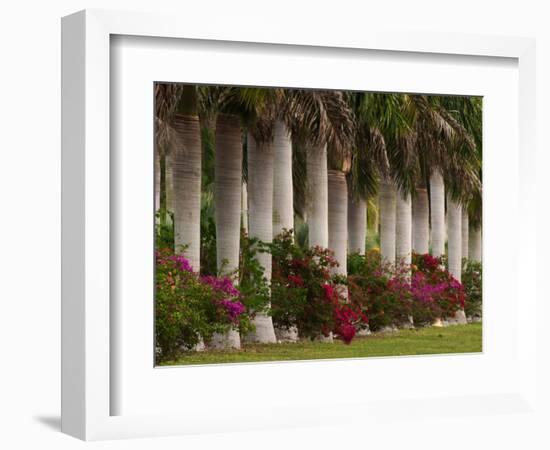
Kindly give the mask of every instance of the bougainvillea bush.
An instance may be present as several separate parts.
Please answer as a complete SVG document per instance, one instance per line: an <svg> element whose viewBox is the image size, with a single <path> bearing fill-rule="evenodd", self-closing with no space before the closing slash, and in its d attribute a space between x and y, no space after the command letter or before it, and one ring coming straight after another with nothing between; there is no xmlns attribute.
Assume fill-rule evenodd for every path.
<svg viewBox="0 0 550 450"><path fill-rule="evenodd" d="M413 254L411 268L412 272L411 287L415 301L413 304L418 311L413 311L413 316L415 323L424 324L431 324L436 317L444 319L454 317L455 313L460 309L464 309L466 304L466 298L462 284L452 276L446 268L441 258L434 257L428 254ZM423 320L426 311L429 313L427 318Z"/></svg>
<svg viewBox="0 0 550 450"><path fill-rule="evenodd" d="M214 333L223 333L232 328L242 331L249 331L251 327L249 317L246 313L246 308L241 299L241 294L229 277L201 276L194 272L185 256L175 254L168 248L156 252L155 334L158 352L157 359L161 361L173 358L179 351L192 349L201 342L208 342Z"/></svg>
<svg viewBox="0 0 550 450"><path fill-rule="evenodd" d="M412 298L409 283L406 277L406 268L402 267L391 268L381 263L380 254L378 250L372 250L363 255L353 254L348 257L348 278L351 302L366 309L369 320L369 327L371 331L378 331L387 327L398 326L407 322L411 312L411 304Z"/></svg>
<svg viewBox="0 0 550 450"><path fill-rule="evenodd" d="M372 331L377 331L386 327L398 327L409 322L411 317L416 326L430 325L437 318L446 318L453 317L457 310L465 307L465 295L463 286L444 268L441 259L428 255L413 255L411 265L399 264L392 267L382 264L378 252L372 251L364 255L349 255L349 276L350 296L352 303L366 308L369 319L369 326Z"/></svg>
<svg viewBox="0 0 550 450"><path fill-rule="evenodd" d="M274 325L281 329L297 328L300 336L312 339L332 334L349 344L358 330L366 326L367 318L362 309L347 302L346 295L346 281L332 273L337 264L331 251L319 247L309 248L302 248L294 243L292 232L285 230L282 234L276 237L271 244L265 246L273 256L271 295L272 314Z"/></svg>

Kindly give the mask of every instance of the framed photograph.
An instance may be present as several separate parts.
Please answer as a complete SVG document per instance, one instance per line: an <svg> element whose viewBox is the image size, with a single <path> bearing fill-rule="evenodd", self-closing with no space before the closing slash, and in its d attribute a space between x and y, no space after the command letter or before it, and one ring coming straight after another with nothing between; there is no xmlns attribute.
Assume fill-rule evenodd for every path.
<svg viewBox="0 0 550 450"><path fill-rule="evenodd" d="M527 268L518 261L535 260L534 211L535 44L525 38L354 30L338 35L228 26L212 29L168 15L87 10L62 18L62 431L86 440L351 423L403 420L403 414L419 417L435 404L441 416L491 415L505 410L519 414L533 412L536 395L536 327L531 318L537 296Z"/></svg>

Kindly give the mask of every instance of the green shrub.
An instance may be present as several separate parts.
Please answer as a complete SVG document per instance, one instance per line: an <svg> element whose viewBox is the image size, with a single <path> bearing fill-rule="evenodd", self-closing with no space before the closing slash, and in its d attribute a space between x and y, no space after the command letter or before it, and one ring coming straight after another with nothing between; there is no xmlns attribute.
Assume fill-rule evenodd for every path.
<svg viewBox="0 0 550 450"><path fill-rule="evenodd" d="M161 210L156 212L155 217L156 226L155 227L155 248L159 249L164 248L174 249L174 234L173 213L167 211L163 213Z"/></svg>
<svg viewBox="0 0 550 450"><path fill-rule="evenodd" d="M258 313L270 314L270 310L269 305L271 296L269 284L265 276L264 269L259 262L257 257L259 253L269 252L266 246L257 239L249 238L247 234L243 230L241 234L241 238L239 268L239 290L241 294L241 299L246 307L248 312L252 317Z"/></svg>
<svg viewBox="0 0 550 450"><path fill-rule="evenodd" d="M462 268L462 274L461 278L467 300L465 307L465 312L468 317L474 317L478 318L482 316L482 266L481 262L476 261L464 258Z"/></svg>

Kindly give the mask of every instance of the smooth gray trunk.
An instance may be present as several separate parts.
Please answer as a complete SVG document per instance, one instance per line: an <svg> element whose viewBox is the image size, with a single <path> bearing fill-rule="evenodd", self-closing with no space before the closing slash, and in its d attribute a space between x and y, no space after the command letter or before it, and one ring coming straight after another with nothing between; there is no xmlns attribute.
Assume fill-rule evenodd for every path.
<svg viewBox="0 0 550 450"><path fill-rule="evenodd" d="M477 228L472 227L470 230L469 241L469 258L475 261L481 262L482 258L482 232L481 228Z"/></svg>
<svg viewBox="0 0 550 450"><path fill-rule="evenodd" d="M247 157L248 163L248 182L249 192L248 196L249 210L249 234L251 238L257 238L261 241L267 243L272 242L273 230L273 147L271 143L258 144L249 132L248 137ZM256 330L246 338L255 342L266 343L276 343L276 338L271 316L258 313L253 320ZM270 283L272 272L272 259L270 253L257 253L256 258L264 270L264 275Z"/></svg>
<svg viewBox="0 0 550 450"><path fill-rule="evenodd" d="M155 205L155 212L158 212L160 208L161 188L161 170L160 157L160 153L159 149L155 149L155 155L154 159L155 165L155 201L154 199Z"/></svg>
<svg viewBox="0 0 550 450"><path fill-rule="evenodd" d="M461 281L462 261L462 205L455 202L448 196L447 199L447 207L448 211L447 216L447 224L448 228L447 232L448 238L448 265L449 271L456 280ZM451 323L466 324L467 322L464 310L460 309L455 314L454 320L450 321Z"/></svg>
<svg viewBox="0 0 550 450"><path fill-rule="evenodd" d="M242 142L240 122L238 116L223 114L219 114L217 120L215 138L215 190L214 194L217 254L217 266L219 272L233 276L238 279L235 275L239 266L240 230L242 175ZM217 335L212 340L212 346L217 347L227 347L240 348L240 340L239 333L232 329L223 336Z"/></svg>
<svg viewBox="0 0 550 450"><path fill-rule="evenodd" d="M347 276L347 263L348 219L348 194L346 176L342 171L336 170L328 170L328 218L329 240L328 246L334 253L335 258L339 265L334 269L334 273Z"/></svg>
<svg viewBox="0 0 550 450"><path fill-rule="evenodd" d="M175 199L174 184L173 161L174 156L173 154L173 150L166 153L166 182L165 180L166 186L165 185L166 193L166 209L170 212L174 212L175 208Z"/></svg>
<svg viewBox="0 0 550 450"><path fill-rule="evenodd" d="M243 181L242 185L241 200L241 213L242 227L244 232L248 234L249 230L248 221L249 223L248 214L249 214L248 207L248 190L247 183Z"/></svg>
<svg viewBox="0 0 550 450"><path fill-rule="evenodd" d="M283 122L279 120L275 122L273 140L273 238L279 235L285 230L294 230L293 180L292 165L292 143L290 134ZM298 339L298 333L296 328L288 329L275 329L275 333L279 341L286 342L296 342Z"/></svg>
<svg viewBox="0 0 550 450"><path fill-rule="evenodd" d="M413 219L412 232L412 248L415 253L420 254L424 254L429 253L429 202L427 190L426 188L417 187L416 190L416 194L412 201L412 215Z"/></svg>
<svg viewBox="0 0 550 450"><path fill-rule="evenodd" d="M462 225L461 229L462 249L462 258L469 258L469 219L467 210L464 208L462 211Z"/></svg>
<svg viewBox="0 0 550 450"><path fill-rule="evenodd" d="M308 149L307 154L307 216L310 247L319 246L324 248L328 248L328 207L327 152L326 145L318 147L312 147Z"/></svg>
<svg viewBox="0 0 550 450"><path fill-rule="evenodd" d="M447 200L448 220L448 264L449 272L459 281L461 281L462 253L462 207L448 196Z"/></svg>
<svg viewBox="0 0 550 450"><path fill-rule="evenodd" d="M379 192L379 208L380 230L380 249L383 262L395 264L396 248L396 189L393 182L381 181Z"/></svg>
<svg viewBox="0 0 550 450"><path fill-rule="evenodd" d="M431 196L430 200L431 204L431 239L432 255L438 257L445 253L445 191L443 178L440 172L437 170L430 175L430 192Z"/></svg>
<svg viewBox="0 0 550 450"><path fill-rule="evenodd" d="M173 124L178 136L178 143L174 150L172 161L173 185L174 191L174 236L176 252L180 252L181 246L187 246L183 252L189 260L191 265L195 271L200 272L200 222L201 200L201 160L202 156L200 124L198 116L175 114Z"/></svg>
<svg viewBox="0 0 550 450"><path fill-rule="evenodd" d="M293 189L292 158L292 145L289 133L285 125L280 121L276 121L274 129L273 148L274 157L273 168L273 237L277 236L285 229L289 230L294 228Z"/></svg>
<svg viewBox="0 0 550 450"><path fill-rule="evenodd" d="M396 199L396 256L398 261L408 265L411 264L412 242L412 205L410 192L405 194L398 192Z"/></svg>
<svg viewBox="0 0 550 450"><path fill-rule="evenodd" d="M362 255L365 254L367 220L367 208L366 201L362 198L355 198L350 192L348 195L348 249L350 253L358 253Z"/></svg>

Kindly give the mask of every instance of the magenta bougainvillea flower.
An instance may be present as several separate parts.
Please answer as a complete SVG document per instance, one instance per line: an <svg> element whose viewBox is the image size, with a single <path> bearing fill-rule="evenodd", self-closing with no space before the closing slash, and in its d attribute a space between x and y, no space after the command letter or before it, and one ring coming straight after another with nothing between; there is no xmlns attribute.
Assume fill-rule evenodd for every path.
<svg viewBox="0 0 550 450"><path fill-rule="evenodd" d="M228 299L223 299L216 302L222 307L223 307L229 318L233 322L238 322L240 315L244 313L246 308L240 301Z"/></svg>
<svg viewBox="0 0 550 450"><path fill-rule="evenodd" d="M202 282L209 285L215 289L233 297L240 297L240 292L234 285L231 279L227 277L223 277L219 278L214 276L207 275L209 276L201 276L200 278Z"/></svg>

